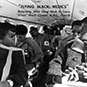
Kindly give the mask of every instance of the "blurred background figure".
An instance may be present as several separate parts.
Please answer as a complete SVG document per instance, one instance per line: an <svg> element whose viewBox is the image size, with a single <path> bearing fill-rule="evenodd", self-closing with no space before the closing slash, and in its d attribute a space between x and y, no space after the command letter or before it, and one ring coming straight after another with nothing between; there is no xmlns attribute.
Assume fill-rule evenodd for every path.
<svg viewBox="0 0 87 87"><path fill-rule="evenodd" d="M71 26L67 25L66 24L60 32L61 32L61 39L63 39L67 37L72 34L72 31Z"/></svg>
<svg viewBox="0 0 87 87"><path fill-rule="evenodd" d="M68 34L70 35L66 34L65 30L64 33L65 31L66 37L63 36L65 35L62 35L64 38L61 37L61 39L62 39L60 44L59 45L58 49L55 54L55 56L61 51L63 50L61 48L66 46L67 42L69 43L69 41L72 42L74 41L74 39L76 36L79 37L81 30L80 29L82 28L81 23L82 23L81 20L77 20L73 22L72 23L70 31L70 34ZM64 29L65 29L65 28L64 27Z"/></svg>
<svg viewBox="0 0 87 87"><path fill-rule="evenodd" d="M42 50L44 54L44 56L47 54L47 51L50 51L51 47L50 42L51 44L51 39L48 34L43 33L45 34L43 34L39 33L37 28L35 27L30 27L30 33L35 41L36 41ZM49 61L49 58L45 57L44 58L45 63L46 62ZM47 27L46 26L46 28L47 28ZM46 61L45 60L46 58Z"/></svg>
<svg viewBox="0 0 87 87"><path fill-rule="evenodd" d="M49 63L53 57L54 56L51 44L52 36L50 34L50 28L49 30L47 26L43 26L44 33L43 34L39 33L38 29L35 27L30 27L30 33L33 38L38 44L42 50L44 54L44 59L43 57L44 62L43 69L43 74L42 72L43 76L43 79L45 79L46 73L48 69L49 65ZM43 83L44 85L44 82Z"/></svg>

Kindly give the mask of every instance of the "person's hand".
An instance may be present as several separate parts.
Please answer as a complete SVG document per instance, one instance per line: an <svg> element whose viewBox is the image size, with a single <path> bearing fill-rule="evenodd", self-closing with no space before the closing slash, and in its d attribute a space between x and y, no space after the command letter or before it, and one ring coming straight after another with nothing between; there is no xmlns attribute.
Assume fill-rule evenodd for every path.
<svg viewBox="0 0 87 87"><path fill-rule="evenodd" d="M34 63L31 63L26 65L26 69L27 71L32 69L36 66L35 65Z"/></svg>
<svg viewBox="0 0 87 87"><path fill-rule="evenodd" d="M52 51L50 50L48 50L46 51L48 55L52 55Z"/></svg>
<svg viewBox="0 0 87 87"><path fill-rule="evenodd" d="M57 75L53 77L53 80L52 78L53 83L61 83L62 77L62 76Z"/></svg>
<svg viewBox="0 0 87 87"><path fill-rule="evenodd" d="M78 74L75 69L74 69L70 67L69 68L70 72L66 73L62 73L65 74L62 78L62 83L73 82L75 82L79 80L79 78Z"/></svg>
<svg viewBox="0 0 87 87"><path fill-rule="evenodd" d="M62 84L67 83L69 78L70 74L65 74L62 78Z"/></svg>
<svg viewBox="0 0 87 87"><path fill-rule="evenodd" d="M0 87L10 87L9 83L7 81L4 81L0 82Z"/></svg>

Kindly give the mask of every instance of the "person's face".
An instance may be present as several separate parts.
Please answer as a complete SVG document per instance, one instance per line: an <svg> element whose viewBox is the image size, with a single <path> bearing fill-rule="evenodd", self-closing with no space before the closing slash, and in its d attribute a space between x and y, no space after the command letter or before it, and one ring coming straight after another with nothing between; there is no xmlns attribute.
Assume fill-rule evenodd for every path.
<svg viewBox="0 0 87 87"><path fill-rule="evenodd" d="M24 35L17 35L17 41L20 42L24 41L25 37Z"/></svg>
<svg viewBox="0 0 87 87"><path fill-rule="evenodd" d="M83 26L81 33L81 38L83 41L87 41L87 26Z"/></svg>
<svg viewBox="0 0 87 87"><path fill-rule="evenodd" d="M6 36L3 38L2 43L8 46L15 46L15 33L10 30L9 30Z"/></svg>
<svg viewBox="0 0 87 87"><path fill-rule="evenodd" d="M34 37L37 37L38 33L38 31L37 30L33 30L29 33Z"/></svg>
<svg viewBox="0 0 87 87"><path fill-rule="evenodd" d="M74 30L78 33L81 31L82 27L81 25L76 25L73 27L73 31Z"/></svg>
<svg viewBox="0 0 87 87"><path fill-rule="evenodd" d="M71 33L72 35L72 31L71 28L67 27L65 30L66 34L70 35Z"/></svg>

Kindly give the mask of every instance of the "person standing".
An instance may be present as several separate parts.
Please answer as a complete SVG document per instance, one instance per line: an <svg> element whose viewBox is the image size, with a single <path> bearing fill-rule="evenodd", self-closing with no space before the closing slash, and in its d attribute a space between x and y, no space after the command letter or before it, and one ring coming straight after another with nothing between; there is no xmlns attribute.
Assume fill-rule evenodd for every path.
<svg viewBox="0 0 87 87"><path fill-rule="evenodd" d="M25 86L28 76L27 72L25 68L24 57L23 50L15 47L14 48L15 44L15 40L14 38L15 34L12 30L14 25L12 25L9 23L0 23L0 87L16 87Z"/></svg>
<svg viewBox="0 0 87 87"><path fill-rule="evenodd" d="M17 42L18 42L17 47L18 47L23 49L25 53L26 63L26 69L29 70L30 70L34 67L38 66L39 76L32 81L34 87L39 87L39 83L40 85L39 81L42 81L38 79L41 79L42 73L42 66L44 62L43 59L44 55L42 50L37 43L33 38L29 37L26 38L27 30L28 30L26 26L22 24L19 25L17 25L16 28Z"/></svg>
<svg viewBox="0 0 87 87"><path fill-rule="evenodd" d="M34 64L32 63L38 64L38 62L42 62L43 60L44 55L41 49L38 45L35 40L30 37L27 37L26 39L26 35L28 30L26 26L22 24L18 25L16 27L17 43L17 47L22 48L25 52L25 56L26 54L28 58L27 59L26 63L29 64L30 63ZM28 56L29 56L30 57L28 57Z"/></svg>

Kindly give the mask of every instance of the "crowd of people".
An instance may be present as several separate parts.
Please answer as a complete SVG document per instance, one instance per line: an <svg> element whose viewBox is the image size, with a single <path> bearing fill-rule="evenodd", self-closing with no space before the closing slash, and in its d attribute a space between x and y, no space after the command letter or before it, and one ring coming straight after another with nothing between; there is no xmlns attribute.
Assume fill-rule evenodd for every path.
<svg viewBox="0 0 87 87"><path fill-rule="evenodd" d="M65 27L66 25L61 28L60 30L58 26L53 27L49 27L45 25L43 27L44 32L42 35L38 30L38 28L33 26L31 28L30 26L30 31L28 33L28 28L23 24L20 24L14 25L8 22L0 22L0 81L0 87L43 87L53 87L53 86L55 83L60 84L62 83L62 80L65 75L64 73L70 68L73 70L77 65L80 65L87 62L87 17L85 17L85 18L81 20L77 20L73 21L70 28L65 29ZM31 34L31 37L26 37L26 34L29 33ZM29 73L34 69L34 70L30 75ZM80 76L78 80L82 80Z"/></svg>

